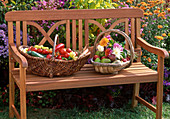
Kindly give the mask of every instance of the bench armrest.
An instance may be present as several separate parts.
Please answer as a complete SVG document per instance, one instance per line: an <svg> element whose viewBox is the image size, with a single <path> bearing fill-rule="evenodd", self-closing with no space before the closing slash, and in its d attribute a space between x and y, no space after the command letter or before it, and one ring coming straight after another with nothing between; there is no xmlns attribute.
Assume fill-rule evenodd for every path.
<svg viewBox="0 0 170 119"><path fill-rule="evenodd" d="M158 55L164 58L168 58L169 57L169 53L164 49L153 46L145 41L145 40L140 37L137 37L137 44L144 48L145 49L150 52Z"/></svg>
<svg viewBox="0 0 170 119"><path fill-rule="evenodd" d="M28 63L26 58L22 55L20 54L16 47L14 43L10 43L9 46L9 48L11 52L12 56L21 66L21 67L26 68L28 67Z"/></svg>

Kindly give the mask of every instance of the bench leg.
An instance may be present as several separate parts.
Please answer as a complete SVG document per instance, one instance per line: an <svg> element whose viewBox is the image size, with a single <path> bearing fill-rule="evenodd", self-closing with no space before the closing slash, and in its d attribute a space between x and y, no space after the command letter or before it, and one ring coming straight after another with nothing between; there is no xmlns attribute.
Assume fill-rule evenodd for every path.
<svg viewBox="0 0 170 119"><path fill-rule="evenodd" d="M14 105L15 99L15 83L11 76L11 74L9 74L9 116L10 118L14 118L14 113L12 109L12 105Z"/></svg>
<svg viewBox="0 0 170 119"><path fill-rule="evenodd" d="M21 119L26 119L26 88L25 84L26 76L26 68L21 68L20 66L20 111Z"/></svg>
<svg viewBox="0 0 170 119"><path fill-rule="evenodd" d="M162 57L158 56L158 75L157 90L157 98L156 113L156 119L162 119L162 110L163 96L163 79L164 75L163 77L164 73L164 59Z"/></svg>
<svg viewBox="0 0 170 119"><path fill-rule="evenodd" d="M139 95L140 83L135 83L137 84L134 84L133 94L132 101L132 107L136 107L138 103L137 99L136 101L136 96L138 96Z"/></svg>

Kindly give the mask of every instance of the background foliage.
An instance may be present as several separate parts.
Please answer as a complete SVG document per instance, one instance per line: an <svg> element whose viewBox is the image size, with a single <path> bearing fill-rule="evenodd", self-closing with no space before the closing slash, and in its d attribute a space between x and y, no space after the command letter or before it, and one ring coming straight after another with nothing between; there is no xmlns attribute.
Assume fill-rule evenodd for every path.
<svg viewBox="0 0 170 119"><path fill-rule="evenodd" d="M0 62L1 73L4 68L8 73L8 39L7 35L8 30L4 16L6 12L16 10L35 10L58 9L97 9L120 8L139 8L144 10L144 16L141 21L142 21L141 28L142 26L141 33L143 38L148 42L155 46L164 48L170 52L170 34L169 29L170 23L169 18L170 20L170 9L167 5L163 0L158 0L154 2L143 2L137 3L132 0L123 1L113 0L113 2L110 0L47 0L49 1L41 0L31 0L27 1L19 0L16 1L12 0L1 0L0 5ZM38 107L63 108L71 108L76 107L83 108L87 108L87 110L96 110L102 106L105 107L120 107L130 99L132 95L132 85L125 85L121 86L112 86L92 88L74 89L66 90L48 91L34 92L27 93L27 103L29 106ZM147 100L155 104L156 88L156 83L150 83L148 84L141 84L141 88L140 95ZM165 60L165 68L164 93L164 101L170 101L170 58ZM147 66L155 70L157 69L157 56L146 51L147 50L142 49L142 62ZM0 105L7 105L9 100L8 99L8 87L7 83L1 83L0 88ZM41 40L43 36L33 27L29 27L29 30L32 30L32 34L29 34L30 44L37 44ZM90 25L89 41L93 46L93 43L100 31L98 27L94 25ZM60 36L60 42L65 42L65 25L58 27L51 36L53 40L53 37L57 32ZM98 19L97 21L107 28L109 28L116 19L108 19L102 20ZM52 21L40 21L39 24L47 31L56 22ZM6 73L2 73L0 81L3 82L8 80L8 76L2 76ZM16 103L18 103L19 97L19 91L20 90L16 89ZM123 24L119 24L116 28L124 31ZM114 35L113 38L118 40L123 39L118 35ZM14 28L14 34L15 32L15 26Z"/></svg>

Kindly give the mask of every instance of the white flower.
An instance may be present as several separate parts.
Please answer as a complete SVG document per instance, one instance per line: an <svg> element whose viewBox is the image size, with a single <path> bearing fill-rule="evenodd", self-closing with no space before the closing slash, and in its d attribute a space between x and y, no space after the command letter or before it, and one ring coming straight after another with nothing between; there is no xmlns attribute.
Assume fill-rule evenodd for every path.
<svg viewBox="0 0 170 119"><path fill-rule="evenodd" d="M98 51L103 52L104 51L104 47L100 45L97 46Z"/></svg>
<svg viewBox="0 0 170 119"><path fill-rule="evenodd" d="M115 54L118 59L120 59L121 55L121 51L122 53L121 48L117 47L116 46L113 50L113 53L111 54Z"/></svg>

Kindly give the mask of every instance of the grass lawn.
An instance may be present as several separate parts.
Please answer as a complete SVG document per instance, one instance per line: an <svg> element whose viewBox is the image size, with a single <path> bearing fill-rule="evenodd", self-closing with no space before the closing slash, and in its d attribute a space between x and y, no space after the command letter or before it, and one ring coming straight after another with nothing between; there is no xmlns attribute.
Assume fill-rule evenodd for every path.
<svg viewBox="0 0 170 119"><path fill-rule="evenodd" d="M107 108L102 109L102 108L98 111L85 112L85 110L81 110L75 109L70 110L62 109L64 110L58 109L50 109L44 108L40 109L34 108L28 108L28 119L155 119L156 115L151 111L144 106L140 104L135 108L134 109L130 107L130 104L128 104L123 107L124 108L116 109L105 109ZM170 117L170 103L164 103L163 106L163 119L169 119ZM9 119L8 116L8 108L6 107L4 108L0 107L0 119Z"/></svg>

